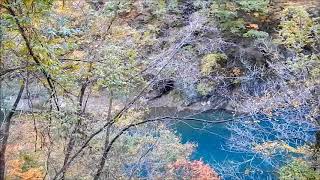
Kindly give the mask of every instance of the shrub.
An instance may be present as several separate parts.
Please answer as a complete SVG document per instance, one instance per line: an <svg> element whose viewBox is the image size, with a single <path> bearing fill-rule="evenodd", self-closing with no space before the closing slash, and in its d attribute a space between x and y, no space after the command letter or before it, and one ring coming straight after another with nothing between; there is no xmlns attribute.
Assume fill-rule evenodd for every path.
<svg viewBox="0 0 320 180"><path fill-rule="evenodd" d="M307 162L302 160L297 159L282 167L279 172L279 178L282 180L290 180L294 179L305 180L313 180L320 179L320 173L313 170Z"/></svg>

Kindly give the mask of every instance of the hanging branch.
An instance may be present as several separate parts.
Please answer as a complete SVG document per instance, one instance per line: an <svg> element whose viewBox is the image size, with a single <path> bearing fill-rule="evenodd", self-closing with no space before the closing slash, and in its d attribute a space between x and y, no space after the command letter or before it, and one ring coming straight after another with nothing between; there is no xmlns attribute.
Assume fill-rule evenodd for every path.
<svg viewBox="0 0 320 180"><path fill-rule="evenodd" d="M45 77L48 84L50 88L51 92L51 96L53 97L57 110L60 111L60 108L58 104L58 99L56 94L56 90L54 86L54 84L50 75L43 67L40 60L33 50L30 41L27 36L26 31L19 21L18 17L13 9L9 6L8 7L1 4L0 3L0 7L1 7L7 10L11 16L13 16L15 20L15 22L22 37L25 43L30 56L31 56L34 61L38 67L39 66L41 69L41 71Z"/></svg>
<svg viewBox="0 0 320 180"><path fill-rule="evenodd" d="M127 112L139 98L143 96L143 95L146 91L156 80L156 78L155 78L147 84L136 96L119 111L113 116L111 120L106 123L101 127L89 136L87 139L79 149L75 152L73 156L71 156L67 162L66 160L64 164L61 168L55 175L53 179L55 180L62 176L66 171L74 160L88 145L94 137L95 137L99 134L106 128L111 126L121 118L125 112ZM187 33L181 41L176 44L171 48L169 50L166 57L163 59L167 59L166 60L165 64L161 66L161 68L157 71L156 76L158 75L168 66L172 59L189 39L190 37L197 28L194 26L199 26L196 21L195 23L189 23L192 28L188 29ZM104 149L105 150L107 154L110 149L108 147Z"/></svg>

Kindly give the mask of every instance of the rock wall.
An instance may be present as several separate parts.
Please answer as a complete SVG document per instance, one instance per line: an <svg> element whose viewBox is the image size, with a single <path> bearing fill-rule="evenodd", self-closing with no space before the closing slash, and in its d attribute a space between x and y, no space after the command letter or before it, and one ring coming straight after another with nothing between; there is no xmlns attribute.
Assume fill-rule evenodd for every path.
<svg viewBox="0 0 320 180"><path fill-rule="evenodd" d="M292 5L297 6L302 6L308 9L320 9L320 0L271 0L272 7L273 11L277 12L281 11L284 7Z"/></svg>
<svg viewBox="0 0 320 180"><path fill-rule="evenodd" d="M292 5L301 5L309 7L317 7L320 3L320 1L318 0L271 0L271 3L276 4L280 6L286 6L291 4Z"/></svg>

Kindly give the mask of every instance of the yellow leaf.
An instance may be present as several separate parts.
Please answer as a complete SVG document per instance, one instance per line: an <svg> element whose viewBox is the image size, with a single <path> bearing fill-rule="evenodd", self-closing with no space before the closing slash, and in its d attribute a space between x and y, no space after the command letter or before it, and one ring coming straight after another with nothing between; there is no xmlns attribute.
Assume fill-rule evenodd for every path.
<svg viewBox="0 0 320 180"><path fill-rule="evenodd" d="M31 8L32 4L33 4L33 0L24 0L24 4L25 4L27 8Z"/></svg>

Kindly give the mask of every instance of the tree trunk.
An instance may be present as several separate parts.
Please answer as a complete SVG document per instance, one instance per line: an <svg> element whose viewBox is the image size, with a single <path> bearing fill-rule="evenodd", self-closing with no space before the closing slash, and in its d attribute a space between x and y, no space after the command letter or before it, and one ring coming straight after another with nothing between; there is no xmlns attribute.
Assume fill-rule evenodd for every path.
<svg viewBox="0 0 320 180"><path fill-rule="evenodd" d="M22 96L25 86L25 82L23 81L20 87L20 89L16 99L10 111L6 117L4 121L1 126L0 133L0 138L1 142L0 147L0 180L4 180L5 178L5 155L9 133L11 122L11 120Z"/></svg>
<svg viewBox="0 0 320 180"><path fill-rule="evenodd" d="M109 138L110 134L110 124L107 128L106 133L104 147L102 156L96 173L94 177L94 180L98 180L100 177L106 162L108 152L107 150L110 142ZM113 93L114 92L110 91L109 105L108 109L107 120L110 121L111 119L111 115L113 100Z"/></svg>
<svg viewBox="0 0 320 180"><path fill-rule="evenodd" d="M99 180L100 177L102 173L103 169L104 168L107 157L108 152L107 149L107 148L109 144L109 137L110 127L107 127L105 141L104 145L104 149L103 154L100 161L97 171L94 177L94 180Z"/></svg>
<svg viewBox="0 0 320 180"><path fill-rule="evenodd" d="M320 169L320 131L317 131L315 135L316 136L316 140L313 153L313 163L312 165L314 170L316 171Z"/></svg>

